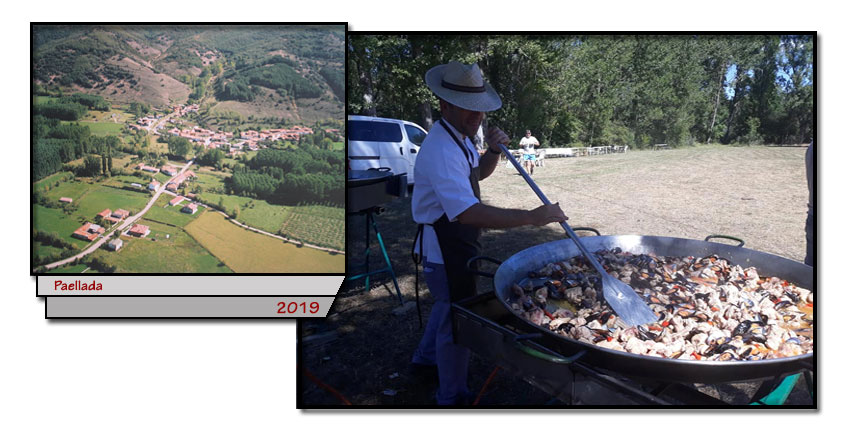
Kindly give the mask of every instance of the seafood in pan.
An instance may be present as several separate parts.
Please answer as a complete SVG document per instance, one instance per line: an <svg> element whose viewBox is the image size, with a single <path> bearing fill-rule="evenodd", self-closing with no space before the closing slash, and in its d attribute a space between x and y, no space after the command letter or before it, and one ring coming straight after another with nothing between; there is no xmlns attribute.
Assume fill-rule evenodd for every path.
<svg viewBox="0 0 860 430"><path fill-rule="evenodd" d="M695 360L759 360L807 354L813 352L813 293L776 277L760 276L754 267L744 268L716 255L705 257L670 257L623 252L620 248L596 252L597 259L611 275L630 285L649 305L658 317L658 322L649 325L629 326L619 319L604 300L600 288L600 277L582 256L549 264L510 288L509 304L516 314L559 335L598 346L631 353L659 357Z"/></svg>

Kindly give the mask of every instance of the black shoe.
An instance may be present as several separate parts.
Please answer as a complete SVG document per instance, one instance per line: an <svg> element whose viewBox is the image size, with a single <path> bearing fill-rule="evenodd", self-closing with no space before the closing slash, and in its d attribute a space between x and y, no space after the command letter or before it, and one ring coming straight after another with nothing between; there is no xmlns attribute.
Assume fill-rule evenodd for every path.
<svg viewBox="0 0 860 430"><path fill-rule="evenodd" d="M409 366L409 374L412 376L425 381L430 381L438 383L438 367L435 365L430 365L411 362Z"/></svg>

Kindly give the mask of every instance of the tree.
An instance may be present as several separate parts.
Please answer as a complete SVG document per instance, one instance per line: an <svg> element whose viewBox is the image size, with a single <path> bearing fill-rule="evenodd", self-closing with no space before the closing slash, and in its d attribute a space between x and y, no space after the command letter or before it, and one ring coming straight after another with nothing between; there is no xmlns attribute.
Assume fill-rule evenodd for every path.
<svg viewBox="0 0 860 430"><path fill-rule="evenodd" d="M172 136L168 138L167 144L170 154L180 158L185 158L188 153L191 149L191 143L188 139Z"/></svg>
<svg viewBox="0 0 860 430"><path fill-rule="evenodd" d="M98 176L102 169L101 160L100 158L94 155L87 155L84 160L83 168L78 172L78 176L86 176L93 177Z"/></svg>

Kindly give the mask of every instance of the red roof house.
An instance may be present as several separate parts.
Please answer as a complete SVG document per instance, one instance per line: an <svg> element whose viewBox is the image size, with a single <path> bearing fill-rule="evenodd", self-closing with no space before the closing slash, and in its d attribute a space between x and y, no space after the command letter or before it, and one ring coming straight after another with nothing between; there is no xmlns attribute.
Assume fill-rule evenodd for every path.
<svg viewBox="0 0 860 430"><path fill-rule="evenodd" d="M150 231L148 226L140 224L136 224L129 230L129 234L135 236L140 237L144 237L148 235Z"/></svg>

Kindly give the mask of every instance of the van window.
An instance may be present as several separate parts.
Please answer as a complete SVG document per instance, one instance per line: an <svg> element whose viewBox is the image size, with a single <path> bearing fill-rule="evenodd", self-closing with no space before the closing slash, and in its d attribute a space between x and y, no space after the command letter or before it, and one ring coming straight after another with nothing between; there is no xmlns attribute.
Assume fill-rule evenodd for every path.
<svg viewBox="0 0 860 430"><path fill-rule="evenodd" d="M392 142L400 142L403 140L401 130L399 124L395 123L368 121L353 120L348 122L348 139L352 141Z"/></svg>
<svg viewBox="0 0 860 430"><path fill-rule="evenodd" d="M406 124L404 124L407 134L411 143L415 144L420 146L427 134L421 129L417 127Z"/></svg>

